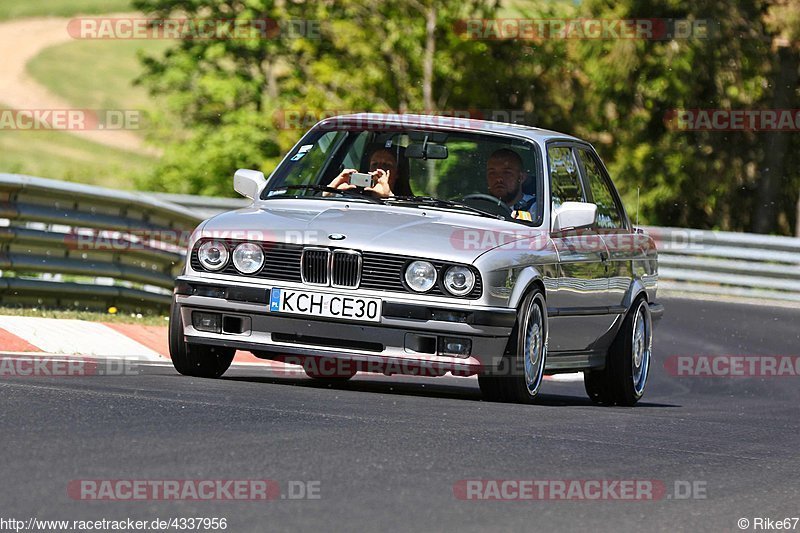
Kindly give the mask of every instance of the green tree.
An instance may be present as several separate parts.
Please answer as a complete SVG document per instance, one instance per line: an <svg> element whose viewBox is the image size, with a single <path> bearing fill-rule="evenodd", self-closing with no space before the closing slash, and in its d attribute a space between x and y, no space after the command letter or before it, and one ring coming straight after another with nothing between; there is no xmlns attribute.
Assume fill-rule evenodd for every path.
<svg viewBox="0 0 800 533"><path fill-rule="evenodd" d="M488 0L411 0L407 2L335 0L313 3L288 0L135 0L136 7L157 18L176 17L274 21L279 29L265 39L225 40L183 40L160 57L145 58L146 73L141 80L154 92L166 95L169 104L156 140L167 147L162 164L143 186L164 190L230 195L229 174L240 165L269 170L304 131L285 127L279 118L287 112L307 112L315 120L323 111L435 111L481 109L522 111L528 124L576 134L595 143L630 206L641 188L641 222L666 225L789 233L800 224L800 175L798 171L798 136L792 133L684 131L667 119L680 109L798 109L797 79L800 6L790 0L699 0L690 4L676 0L587 0L583 2L516 2L507 6ZM464 19L507 16L531 18L676 19L707 23L711 33L686 39L658 40L607 39L603 40L483 40L463 33ZM297 35L283 28L293 21L318 21L315 32Z"/></svg>
<svg viewBox="0 0 800 533"><path fill-rule="evenodd" d="M746 109L798 107L796 87L770 48L771 31L764 23L769 5L757 0L748 0L732 4L715 0L702 0L689 4L663 0L610 2L597 0L582 5L585 14L596 17L685 19L710 22L711 33L706 37L666 41L581 41L569 48L586 89L582 91L587 131L576 125L576 131L597 142L630 203L641 186L641 218L649 223L707 228L788 233L797 194L797 172L785 164L797 136L781 133L681 131L664 120L675 109ZM793 185L795 191L789 204L781 194Z"/></svg>

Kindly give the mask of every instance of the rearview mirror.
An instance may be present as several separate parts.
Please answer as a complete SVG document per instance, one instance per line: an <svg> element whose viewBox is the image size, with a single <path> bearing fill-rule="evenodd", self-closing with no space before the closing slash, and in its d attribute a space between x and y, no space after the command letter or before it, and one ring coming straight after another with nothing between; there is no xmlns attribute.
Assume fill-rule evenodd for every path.
<svg viewBox="0 0 800 533"><path fill-rule="evenodd" d="M442 145L425 143L412 143L407 146L405 153L406 157L412 159L447 159L448 155L448 150L446 145Z"/></svg>
<svg viewBox="0 0 800 533"><path fill-rule="evenodd" d="M264 175L261 171L246 169L238 169L235 173L233 186L235 191L241 195L252 200L257 200L266 185L267 181Z"/></svg>
<svg viewBox="0 0 800 533"><path fill-rule="evenodd" d="M554 232L562 231L568 229L577 229L589 227L594 225L597 211L597 205L592 203L578 202L565 202L560 206L554 209L552 215L552 227Z"/></svg>

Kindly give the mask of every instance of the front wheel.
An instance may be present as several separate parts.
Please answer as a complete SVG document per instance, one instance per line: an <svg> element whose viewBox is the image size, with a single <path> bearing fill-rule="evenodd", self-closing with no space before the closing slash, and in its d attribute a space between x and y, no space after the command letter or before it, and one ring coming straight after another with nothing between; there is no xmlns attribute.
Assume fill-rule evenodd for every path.
<svg viewBox="0 0 800 533"><path fill-rule="evenodd" d="M635 405L643 396L649 374L650 362L652 354L653 323L648 303L644 298L639 298L633 305L609 350L605 369L598 371L587 371L584 375L585 390L595 404L631 406Z"/></svg>
<svg viewBox="0 0 800 533"><path fill-rule="evenodd" d="M176 370L181 374L189 376L207 378L217 378L223 375L231 364L235 354L235 349L223 347L189 344L185 342L183 332L183 324L179 307L173 300L170 312L169 331L169 349L172 362Z"/></svg>
<svg viewBox="0 0 800 533"><path fill-rule="evenodd" d="M543 380L547 351L547 324L546 305L542 292L537 288L526 296L520 308L519 319L512 335L515 340L512 344L514 349L505 353L499 366L491 369L491 373L479 375L478 379L482 393L488 400L519 403L533 403L538 393Z"/></svg>

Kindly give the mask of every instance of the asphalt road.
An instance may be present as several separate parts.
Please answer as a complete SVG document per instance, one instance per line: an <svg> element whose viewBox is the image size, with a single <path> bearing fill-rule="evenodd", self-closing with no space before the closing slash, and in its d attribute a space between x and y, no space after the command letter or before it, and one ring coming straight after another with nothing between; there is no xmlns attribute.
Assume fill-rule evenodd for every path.
<svg viewBox="0 0 800 533"><path fill-rule="evenodd" d="M92 520L133 518L226 517L229 531L301 530L462 531L739 531L738 520L760 518L800 517L800 377L675 377L665 370L664 361L675 355L800 355L800 310L664 299L666 314L656 330L655 357L646 399L635 408L601 408L589 404L581 383L545 382L541 404L533 407L482 402L475 379L358 377L351 382L330 388L305 379L276 377L259 368L232 369L221 381L181 377L168 367L148 367L141 375L109 377L0 377L0 447L2 482L0 489L0 518ZM255 501L82 501L67 494L70 480L268 479L277 481L285 497L291 481L308 481L319 490L319 499ZM651 480L668 493L656 501L581 500L474 501L454 498L454 483L467 479L608 480ZM695 487L694 496L684 500L687 485Z"/></svg>

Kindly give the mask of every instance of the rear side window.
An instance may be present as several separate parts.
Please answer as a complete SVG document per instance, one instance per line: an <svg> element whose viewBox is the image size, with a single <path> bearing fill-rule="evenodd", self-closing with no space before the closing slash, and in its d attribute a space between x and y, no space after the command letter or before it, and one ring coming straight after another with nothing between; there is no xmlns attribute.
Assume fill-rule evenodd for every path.
<svg viewBox="0 0 800 533"><path fill-rule="evenodd" d="M548 155L552 188L552 209L560 207L566 201L581 202L585 202L585 196L580 178L579 170L570 147L555 146L548 149Z"/></svg>
<svg viewBox="0 0 800 533"><path fill-rule="evenodd" d="M586 174L586 180L591 192L593 201L597 206L597 216L596 223L598 228L609 229L620 229L624 227L622 215L612 193L610 184L600 169L594 157L584 149L578 149L577 151Z"/></svg>

